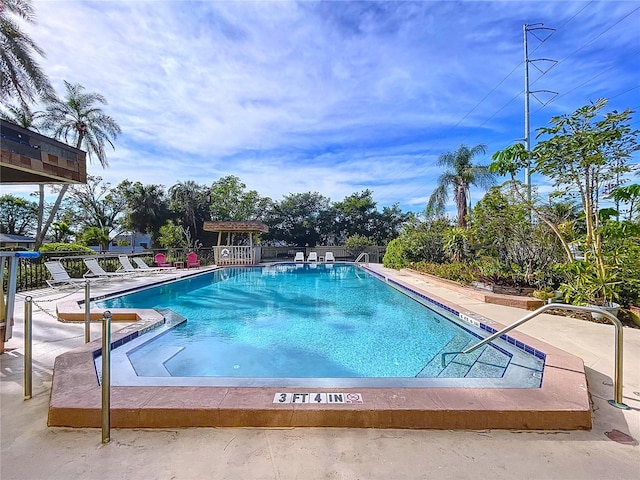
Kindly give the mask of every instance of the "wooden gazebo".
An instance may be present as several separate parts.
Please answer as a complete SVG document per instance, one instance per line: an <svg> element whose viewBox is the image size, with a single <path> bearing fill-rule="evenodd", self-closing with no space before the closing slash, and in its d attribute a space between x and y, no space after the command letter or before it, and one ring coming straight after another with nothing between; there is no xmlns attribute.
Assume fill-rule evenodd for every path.
<svg viewBox="0 0 640 480"><path fill-rule="evenodd" d="M270 230L267 225L263 223L255 221L206 221L203 226L203 230L218 233L217 247L214 247L216 265L241 264L256 264L260 262L259 248L255 247L253 241L255 234L266 233ZM238 234L243 234L248 236L248 245L233 245L233 237ZM226 244L221 243L226 233Z"/></svg>

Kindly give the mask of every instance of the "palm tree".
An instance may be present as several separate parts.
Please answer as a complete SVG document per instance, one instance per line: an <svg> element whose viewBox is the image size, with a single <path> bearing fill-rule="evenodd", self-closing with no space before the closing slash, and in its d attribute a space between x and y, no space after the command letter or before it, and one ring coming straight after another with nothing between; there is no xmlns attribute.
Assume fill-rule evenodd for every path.
<svg viewBox="0 0 640 480"><path fill-rule="evenodd" d="M184 222L188 228L193 227L193 236L197 237L198 233L197 224L197 220L201 213L205 212L208 206L206 199L206 187L198 184L194 181L189 180L184 182L180 181L171 187L168 192L172 203L173 210L181 212L184 216Z"/></svg>
<svg viewBox="0 0 640 480"><path fill-rule="evenodd" d="M126 180L119 184L118 188L122 189L127 204L126 209L126 225L134 231L138 231L144 233L151 233L154 243L160 227L169 217L169 215L164 186L155 184L144 185L140 182L131 183L130 181Z"/></svg>
<svg viewBox="0 0 640 480"><path fill-rule="evenodd" d="M22 106L35 101L37 96L51 95L53 90L47 77L33 57L34 52L44 57L44 51L37 46L20 28L12 16L16 16L30 23L34 23L34 11L29 0L1 0L0 5L0 99L4 104L8 97L16 97Z"/></svg>
<svg viewBox="0 0 640 480"><path fill-rule="evenodd" d="M54 137L87 152L90 162L95 156L103 167L108 166L105 148L107 142L114 149L113 141L122 130L114 119L95 106L96 103L107 104L106 98L97 93L86 93L83 86L65 81L66 96L63 100L51 95L44 100L46 109L43 115L43 128L51 132ZM58 210L69 185L65 184L61 189L47 220L37 235L35 249L39 247Z"/></svg>
<svg viewBox="0 0 640 480"><path fill-rule="evenodd" d="M36 121L42 114L42 112L32 112L28 105L24 104L17 106L8 104L4 106L6 110L0 111L0 118L20 126L23 128L39 131Z"/></svg>
<svg viewBox="0 0 640 480"><path fill-rule="evenodd" d="M438 159L438 165L449 168L438 178L438 186L430 196L426 210L428 216L433 216L444 212L450 189L452 189L457 210L457 225L461 228L467 228L466 218L470 207L470 185L486 189L495 183L494 175L488 171L488 166L473 165L472 160L477 154L486 154L486 145L480 144L470 149L463 144L454 153L448 152L440 155Z"/></svg>

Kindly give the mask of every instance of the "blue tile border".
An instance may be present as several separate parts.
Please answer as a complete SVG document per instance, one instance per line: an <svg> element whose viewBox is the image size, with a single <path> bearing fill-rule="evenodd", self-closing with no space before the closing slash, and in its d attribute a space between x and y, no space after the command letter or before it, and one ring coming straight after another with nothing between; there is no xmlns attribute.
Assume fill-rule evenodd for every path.
<svg viewBox="0 0 640 480"><path fill-rule="evenodd" d="M371 270L360 265L360 268L375 277L383 281L420 298L456 316L465 322L473 325L492 334L499 331L489 325L472 319L466 315L451 307L435 300L399 282ZM504 333L500 338L517 348L524 351L529 354L533 355L544 362L546 359L546 354ZM509 353L494 344L491 345L505 353ZM474 332L469 332L476 336Z"/></svg>

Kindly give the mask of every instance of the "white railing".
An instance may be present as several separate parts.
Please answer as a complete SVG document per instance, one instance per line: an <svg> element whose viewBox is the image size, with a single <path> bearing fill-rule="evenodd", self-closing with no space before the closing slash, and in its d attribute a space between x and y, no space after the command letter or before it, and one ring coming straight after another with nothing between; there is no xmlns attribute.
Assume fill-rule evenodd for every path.
<svg viewBox="0 0 640 480"><path fill-rule="evenodd" d="M532 312L506 327L463 351L447 352L441 354L441 361L443 368L446 366L446 357L459 354L467 354L503 335L548 310L558 309L594 313L596 313L608 319L615 326L614 375L614 399L609 400L608 403L617 408L624 409L630 409L627 405L623 403L623 326L619 319L611 313L598 307L590 306L581 306L551 303L543 306Z"/></svg>
<svg viewBox="0 0 640 480"><path fill-rule="evenodd" d="M366 252L362 252L356 259L354 263L358 263L364 260L365 264L368 265L369 265L369 254Z"/></svg>
<svg viewBox="0 0 640 480"><path fill-rule="evenodd" d="M214 248L214 253L215 263L218 265L251 265L259 262L255 258L253 247L247 246L218 246Z"/></svg>

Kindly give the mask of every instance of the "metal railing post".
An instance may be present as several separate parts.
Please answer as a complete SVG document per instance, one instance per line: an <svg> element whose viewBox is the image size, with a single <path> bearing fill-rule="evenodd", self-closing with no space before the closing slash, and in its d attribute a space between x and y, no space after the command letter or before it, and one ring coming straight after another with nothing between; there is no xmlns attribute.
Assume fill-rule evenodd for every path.
<svg viewBox="0 0 640 480"><path fill-rule="evenodd" d="M614 390L614 399L608 400L609 404L617 408L624 409L630 409L627 405L623 403L623 328L622 324L618 318L609 312L598 307L551 303L543 306L525 316L508 326L468 348L463 351L451 352L445 352L441 354L441 360L443 368L446 364L446 357L451 355L462 354L467 354L488 343L546 311L553 309L560 309L586 312L591 313L597 313L605 317L614 325L615 329Z"/></svg>
<svg viewBox="0 0 640 480"><path fill-rule="evenodd" d="M32 311L33 313L32 304L32 297L30 296L25 297L24 312L25 312L24 317L24 400L32 399Z"/></svg>
<svg viewBox="0 0 640 480"><path fill-rule="evenodd" d="M102 336L102 406L102 443L109 443L110 439L110 364L111 342L111 312L107 310L103 313Z"/></svg>
<svg viewBox="0 0 640 480"><path fill-rule="evenodd" d="M85 334L84 335L85 343L89 343L91 334L90 331L90 324L91 320L90 315L90 281L87 279L85 286L85 319L84 317Z"/></svg>

